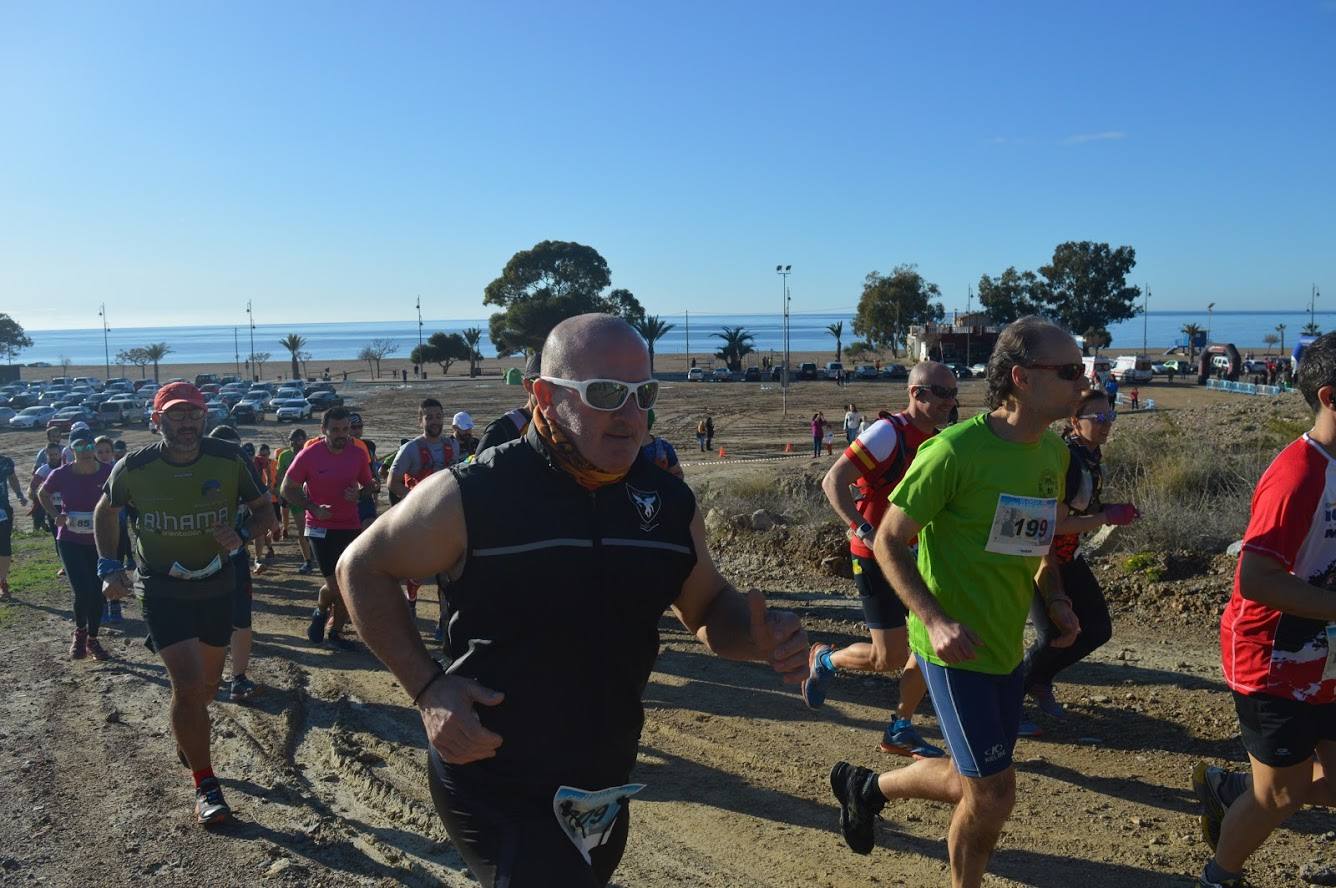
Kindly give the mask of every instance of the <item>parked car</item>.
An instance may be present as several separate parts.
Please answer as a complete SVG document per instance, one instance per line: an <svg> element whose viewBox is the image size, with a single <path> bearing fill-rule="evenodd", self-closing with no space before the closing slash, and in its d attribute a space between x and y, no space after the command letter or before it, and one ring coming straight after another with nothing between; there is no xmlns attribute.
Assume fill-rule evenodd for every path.
<svg viewBox="0 0 1336 888"><path fill-rule="evenodd" d="M31 406L23 409L15 416L8 421L11 428L26 429L45 427L47 422L56 413L55 409L49 406L43 405L39 406Z"/></svg>
<svg viewBox="0 0 1336 888"><path fill-rule="evenodd" d="M887 379L907 379L909 374L907 368L900 364L896 363L892 363L882 367L882 376Z"/></svg>
<svg viewBox="0 0 1336 888"><path fill-rule="evenodd" d="M128 412L132 412L143 408L148 401L138 394L122 394L115 394L104 403L113 403L121 405Z"/></svg>
<svg viewBox="0 0 1336 888"><path fill-rule="evenodd" d="M946 365L958 379L968 379L973 378L973 374L969 368L961 363L953 362Z"/></svg>
<svg viewBox="0 0 1336 888"><path fill-rule="evenodd" d="M67 433L76 422L85 422L91 430L101 428L101 422L97 416L85 408L80 406L65 408L58 411L47 419L46 428L56 428Z"/></svg>
<svg viewBox="0 0 1336 888"><path fill-rule="evenodd" d="M875 365L864 363L857 366L854 374L857 379L868 380L874 380L878 378L878 372Z"/></svg>
<svg viewBox="0 0 1336 888"><path fill-rule="evenodd" d="M343 406L344 402L342 397L333 392L321 390L314 392L306 398L311 406L312 411L323 411L334 407Z"/></svg>
<svg viewBox="0 0 1336 888"><path fill-rule="evenodd" d="M757 382L761 381L762 377L760 368L755 366L750 366L745 369L743 376L743 380L749 382Z"/></svg>
<svg viewBox="0 0 1336 888"><path fill-rule="evenodd" d="M275 399L295 399L304 398L305 394L302 389L285 386L279 388L277 392L274 396Z"/></svg>
<svg viewBox="0 0 1336 888"><path fill-rule="evenodd" d="M243 400L231 407L230 414L234 422L252 424L262 421L263 411L258 408L256 402Z"/></svg>
<svg viewBox="0 0 1336 888"><path fill-rule="evenodd" d="M194 385L202 389L207 385L221 385L221 378L216 374L207 373L205 374L197 374L194 379ZM183 379L179 381L187 381Z"/></svg>
<svg viewBox="0 0 1336 888"><path fill-rule="evenodd" d="M1123 355L1118 356L1110 372L1113 377L1121 384L1150 382L1153 376L1152 365L1148 358L1138 355Z"/></svg>
<svg viewBox="0 0 1336 888"><path fill-rule="evenodd" d="M688 370L687 377L687 382L699 382L705 380L705 372L703 368L699 367L693 367Z"/></svg>
<svg viewBox="0 0 1336 888"><path fill-rule="evenodd" d="M124 425L130 416L133 416L135 412L131 406L125 402L109 401L103 402L97 406L97 415L103 426L108 426L114 423Z"/></svg>
<svg viewBox="0 0 1336 888"><path fill-rule="evenodd" d="M311 418L312 414L311 404L304 398L286 398L282 399L275 399L270 406L275 406L275 419L279 422L286 420L298 421Z"/></svg>
<svg viewBox="0 0 1336 888"><path fill-rule="evenodd" d="M14 394L9 398L10 402L9 406L16 410L21 410L28 407L35 406L37 402L37 396L29 392L25 391Z"/></svg>
<svg viewBox="0 0 1336 888"><path fill-rule="evenodd" d="M263 411L269 407L274 395L266 389L258 388L251 388L241 400L255 402L258 410Z"/></svg>
<svg viewBox="0 0 1336 888"><path fill-rule="evenodd" d="M732 381L733 378L731 370L726 366L713 369L710 376L711 381L716 382L725 382Z"/></svg>
<svg viewBox="0 0 1336 888"><path fill-rule="evenodd" d="M969 368L974 377L982 377L986 375L987 371L987 364L983 362L971 364Z"/></svg>
<svg viewBox="0 0 1336 888"><path fill-rule="evenodd" d="M827 362L820 370L818 374L819 378L823 379L836 380L843 374L844 368L842 362Z"/></svg>
<svg viewBox="0 0 1336 888"><path fill-rule="evenodd" d="M134 387L135 391L142 394L147 391L150 396L158 387L157 380L142 379L134 383Z"/></svg>
<svg viewBox="0 0 1336 888"><path fill-rule="evenodd" d="M230 408L222 401L216 399L206 400L206 426L211 427L228 420L230 416Z"/></svg>
<svg viewBox="0 0 1336 888"><path fill-rule="evenodd" d="M312 393L322 391L331 393L335 393L336 390L333 383L329 382L314 382L304 386L303 395L309 398Z"/></svg>
<svg viewBox="0 0 1336 888"><path fill-rule="evenodd" d="M804 362L799 365L797 376L798 379L807 380L816 380L818 377L817 365L813 362Z"/></svg>

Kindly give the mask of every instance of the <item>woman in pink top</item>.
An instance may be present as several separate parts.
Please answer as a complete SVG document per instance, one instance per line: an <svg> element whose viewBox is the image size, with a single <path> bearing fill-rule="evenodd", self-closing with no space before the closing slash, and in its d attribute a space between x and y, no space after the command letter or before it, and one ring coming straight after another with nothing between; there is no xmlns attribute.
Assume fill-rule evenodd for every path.
<svg viewBox="0 0 1336 888"><path fill-rule="evenodd" d="M70 445L75 455L75 461L51 471L37 492L44 509L54 517L57 528L57 548L74 596L73 607L76 627L69 655L76 659L90 656L96 660L105 660L109 656L100 645L97 638L103 611L102 583L97 574L97 553L93 532L93 511L112 468L98 461L95 455L95 445L93 433L86 429L71 433Z"/></svg>

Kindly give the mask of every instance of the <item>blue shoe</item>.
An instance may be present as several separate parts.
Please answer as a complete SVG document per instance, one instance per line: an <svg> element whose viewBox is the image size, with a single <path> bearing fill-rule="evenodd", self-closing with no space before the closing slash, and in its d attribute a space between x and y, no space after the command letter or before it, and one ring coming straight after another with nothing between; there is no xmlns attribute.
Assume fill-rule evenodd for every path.
<svg viewBox="0 0 1336 888"><path fill-rule="evenodd" d="M109 602L109 614L107 620L109 623L116 624L122 623L124 619L121 600Z"/></svg>
<svg viewBox="0 0 1336 888"><path fill-rule="evenodd" d="M829 644L818 643L811 646L809 654L809 676L801 683L801 694L807 706L812 709L820 708L824 704L828 685L835 675L835 671L823 664L822 655L834 650Z"/></svg>
<svg viewBox="0 0 1336 888"><path fill-rule="evenodd" d="M324 640L326 623L329 616L328 610L323 610L317 607L313 612L310 622L308 626L307 635L309 641L316 644L320 643Z"/></svg>
<svg viewBox="0 0 1336 888"><path fill-rule="evenodd" d="M1018 737L1022 737L1031 738L1041 736L1044 732L1035 722L1024 719L1019 723L1018 733Z"/></svg>
<svg viewBox="0 0 1336 888"><path fill-rule="evenodd" d="M1055 719L1064 719L1066 714L1064 707L1057 701L1051 685L1037 684L1029 688L1028 695L1038 708L1046 715Z"/></svg>
<svg viewBox="0 0 1336 888"><path fill-rule="evenodd" d="M920 759L939 758L945 756L945 751L928 743L924 740L910 721L906 719L897 719L886 728L879 746L882 752Z"/></svg>

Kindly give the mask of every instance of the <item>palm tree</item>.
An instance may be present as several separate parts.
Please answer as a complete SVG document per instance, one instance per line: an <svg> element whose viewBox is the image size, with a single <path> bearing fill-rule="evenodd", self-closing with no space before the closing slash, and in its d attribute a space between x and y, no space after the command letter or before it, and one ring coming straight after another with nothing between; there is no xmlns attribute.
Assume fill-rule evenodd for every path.
<svg viewBox="0 0 1336 888"><path fill-rule="evenodd" d="M710 335L723 340L724 344L716 355L725 361L730 370L736 372L742 370L742 359L754 351L752 344L754 340L754 335L746 331L743 326L721 328L722 332Z"/></svg>
<svg viewBox="0 0 1336 888"><path fill-rule="evenodd" d="M154 343L144 347L144 356L148 362L152 362L154 366L154 380L159 379L159 362L168 354L172 351L172 347L167 343L161 342L159 343Z"/></svg>
<svg viewBox="0 0 1336 888"><path fill-rule="evenodd" d="M1321 334L1319 325L1314 322L1306 323L1301 330L1304 335L1316 336Z"/></svg>
<svg viewBox="0 0 1336 888"><path fill-rule="evenodd" d="M482 336L482 332L479 328L471 327L462 331L462 335L469 348L470 353L469 360L469 374L471 378L477 375L477 364L481 360L482 356L478 347Z"/></svg>
<svg viewBox="0 0 1336 888"><path fill-rule="evenodd" d="M306 345L306 341L304 337L296 333L292 333L280 340L280 344L291 353L291 375L293 380L299 380L303 377L300 371L298 355Z"/></svg>
<svg viewBox="0 0 1336 888"><path fill-rule="evenodd" d="M1284 342L1284 336L1286 328L1285 324L1281 323L1276 326L1276 331L1279 335L1280 339L1280 354L1284 354L1285 347Z"/></svg>
<svg viewBox="0 0 1336 888"><path fill-rule="evenodd" d="M650 359L651 369L651 376L654 371L655 342L671 330L675 328L675 324L664 323L658 315L651 315L632 322L633 326L646 342Z"/></svg>
<svg viewBox="0 0 1336 888"><path fill-rule="evenodd" d="M1181 332L1185 334L1188 340L1189 354L1189 364L1194 363L1195 347L1195 341L1204 331L1200 326L1194 323L1188 323L1181 328Z"/></svg>
<svg viewBox="0 0 1336 888"><path fill-rule="evenodd" d="M842 344L843 322L840 321L829 325L825 329L836 339L836 349L835 362L841 362L842 354Z"/></svg>

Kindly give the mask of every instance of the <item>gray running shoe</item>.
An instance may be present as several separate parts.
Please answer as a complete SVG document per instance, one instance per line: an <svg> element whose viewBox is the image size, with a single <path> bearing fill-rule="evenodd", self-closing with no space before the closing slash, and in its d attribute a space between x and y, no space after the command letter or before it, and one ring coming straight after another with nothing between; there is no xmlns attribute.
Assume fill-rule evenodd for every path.
<svg viewBox="0 0 1336 888"><path fill-rule="evenodd" d="M1209 766L1204 762L1198 762L1194 765L1191 777L1192 788L1202 806L1201 823L1203 839L1213 851L1216 847L1219 839L1223 819L1227 809L1220 796L1221 786L1227 774L1222 768Z"/></svg>
<svg viewBox="0 0 1336 888"><path fill-rule="evenodd" d="M219 782L216 778L208 778L202 782L196 791L196 799L195 810L197 822L206 826L218 824L227 820L230 815L230 808L224 800Z"/></svg>
<svg viewBox="0 0 1336 888"><path fill-rule="evenodd" d="M249 699L256 693L256 687L255 683L243 675L233 678L230 684L229 695L229 699L233 702L241 702Z"/></svg>

